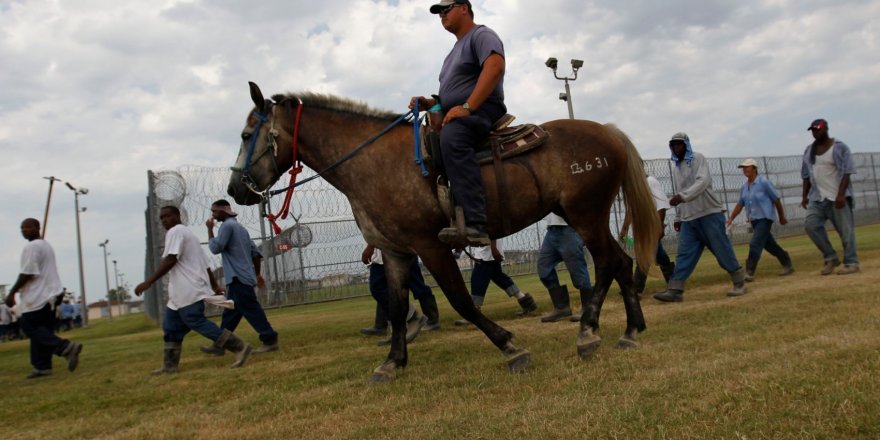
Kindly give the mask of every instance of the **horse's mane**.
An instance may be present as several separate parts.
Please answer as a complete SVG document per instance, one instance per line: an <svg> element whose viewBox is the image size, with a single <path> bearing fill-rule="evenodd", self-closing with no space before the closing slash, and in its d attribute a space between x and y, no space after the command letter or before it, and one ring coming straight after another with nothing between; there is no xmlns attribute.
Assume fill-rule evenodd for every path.
<svg viewBox="0 0 880 440"><path fill-rule="evenodd" d="M298 98L302 101L304 106L322 108L372 118L376 118L386 120L394 120L401 115L385 110L380 110L372 108L364 102L348 98L343 98L328 94L309 92L301 93L289 93L282 95L276 95L271 98L277 102L287 99L294 99Z"/></svg>

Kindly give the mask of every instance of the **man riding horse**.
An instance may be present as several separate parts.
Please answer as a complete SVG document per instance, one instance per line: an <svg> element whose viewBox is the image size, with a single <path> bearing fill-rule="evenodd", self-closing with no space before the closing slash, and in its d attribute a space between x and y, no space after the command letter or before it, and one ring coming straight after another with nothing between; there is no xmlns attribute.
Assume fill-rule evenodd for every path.
<svg viewBox="0 0 880 440"><path fill-rule="evenodd" d="M439 104L445 115L442 121L443 128L440 134L442 157L449 179L453 187L456 203L462 207L465 219L466 240L471 244L486 246L491 242L486 231L486 200L479 166L474 149L488 134L496 121L507 113L504 102L503 83L505 64L503 44L497 34L487 26L474 24L472 5L468 0L440 1L429 9L431 13L439 15L444 28L456 36L457 41L445 60L440 73L439 99L421 97L413 97L410 103L411 110L417 102L419 107L425 110ZM461 240L455 227L441 229L439 239L450 244Z"/></svg>

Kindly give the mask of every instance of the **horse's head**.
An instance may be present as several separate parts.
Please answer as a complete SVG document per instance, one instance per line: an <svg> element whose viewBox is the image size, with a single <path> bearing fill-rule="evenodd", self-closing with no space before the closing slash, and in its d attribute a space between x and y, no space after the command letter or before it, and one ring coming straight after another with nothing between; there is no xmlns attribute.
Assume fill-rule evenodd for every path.
<svg viewBox="0 0 880 440"><path fill-rule="evenodd" d="M280 177L283 172L292 165L292 154L289 148L281 148L293 143L293 134L284 128L290 126L282 123L283 114L292 104L287 100L275 101L265 99L259 87L254 82L249 82L251 96L256 108L247 117L246 124L241 133L240 151L233 167L227 192L239 205L252 205L261 201L261 193L272 186Z"/></svg>

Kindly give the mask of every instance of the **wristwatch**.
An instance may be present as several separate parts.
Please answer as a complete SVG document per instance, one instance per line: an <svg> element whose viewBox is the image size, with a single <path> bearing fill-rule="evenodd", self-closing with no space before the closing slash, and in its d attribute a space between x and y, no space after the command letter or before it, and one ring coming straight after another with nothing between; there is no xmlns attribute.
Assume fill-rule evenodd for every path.
<svg viewBox="0 0 880 440"><path fill-rule="evenodd" d="M469 114L472 114L473 112L468 102L464 102L466 103L462 104L462 108L468 111Z"/></svg>

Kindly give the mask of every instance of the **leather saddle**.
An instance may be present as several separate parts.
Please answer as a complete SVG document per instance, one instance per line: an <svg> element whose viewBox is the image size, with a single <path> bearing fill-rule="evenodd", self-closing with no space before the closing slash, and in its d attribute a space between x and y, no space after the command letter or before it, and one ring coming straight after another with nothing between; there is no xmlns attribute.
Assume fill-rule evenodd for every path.
<svg viewBox="0 0 880 440"><path fill-rule="evenodd" d="M516 117L507 113L497 121L487 137L476 149L476 157L480 165L493 163L502 217L502 224L505 234L511 232L508 219L505 213L508 191L503 164L504 160L521 155L539 147L545 142L549 135L542 127L530 123L514 126L509 126ZM423 159L428 167L435 171L439 176L437 180L437 196L441 206L449 218L452 226L459 230L459 235L464 235L464 221L461 208L455 206L453 196L447 184L446 172L442 162L439 137L440 125L443 118L443 113L428 113L428 124L421 127Z"/></svg>

